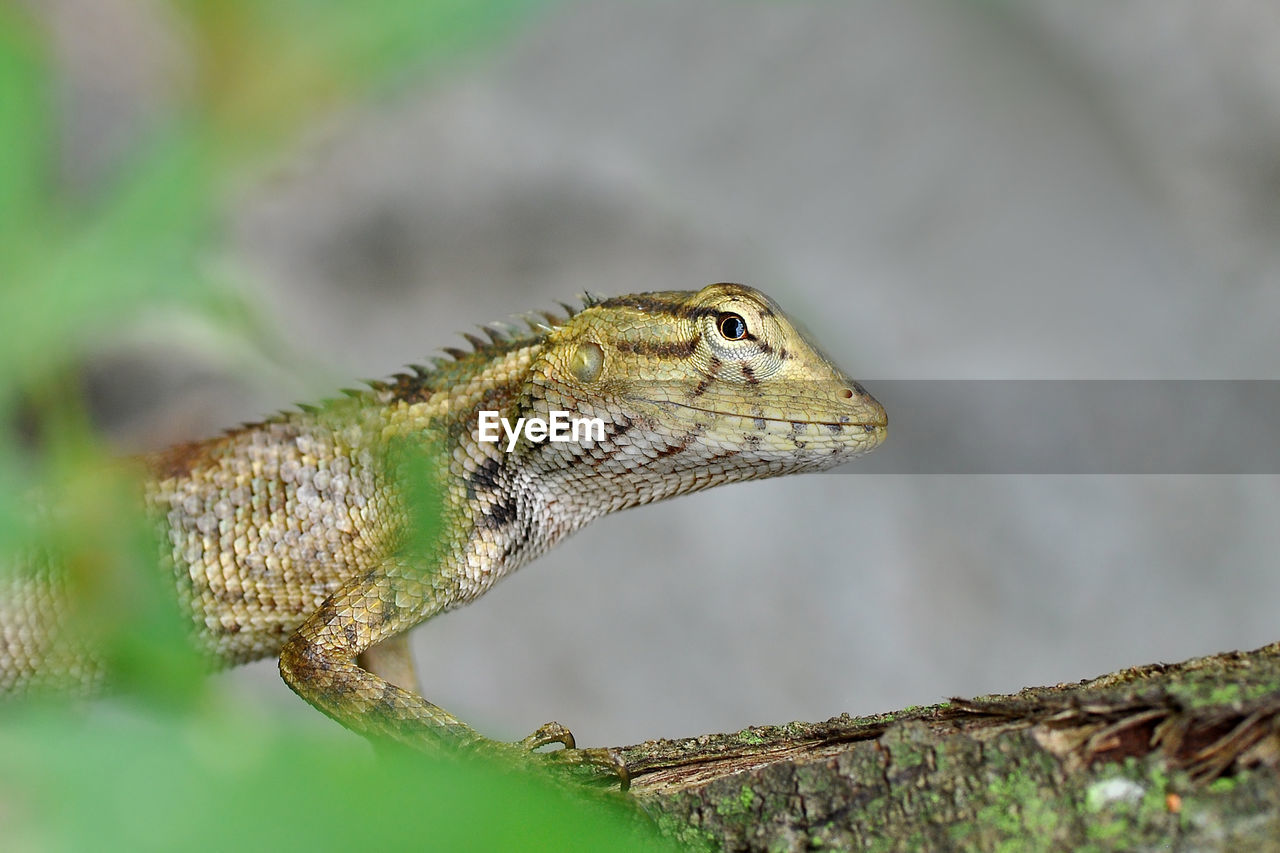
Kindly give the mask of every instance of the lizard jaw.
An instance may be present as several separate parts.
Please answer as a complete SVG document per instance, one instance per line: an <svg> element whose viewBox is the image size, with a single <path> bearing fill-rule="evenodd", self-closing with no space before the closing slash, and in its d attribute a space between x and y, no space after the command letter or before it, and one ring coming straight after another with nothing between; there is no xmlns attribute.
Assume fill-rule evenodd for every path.
<svg viewBox="0 0 1280 853"><path fill-rule="evenodd" d="M800 423L819 426L833 426L855 428L861 428L868 431L883 431L887 429L887 419L882 410L879 418L872 421L844 421L810 420L749 415L745 415L740 412L728 412L667 400L644 399L644 401L656 405L666 405L679 407L722 417L734 417L780 423Z"/></svg>

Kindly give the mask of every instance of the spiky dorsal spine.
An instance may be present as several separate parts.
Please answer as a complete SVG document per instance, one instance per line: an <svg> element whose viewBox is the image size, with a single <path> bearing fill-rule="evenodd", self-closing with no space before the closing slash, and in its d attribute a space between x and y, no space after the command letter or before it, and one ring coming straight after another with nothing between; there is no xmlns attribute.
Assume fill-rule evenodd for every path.
<svg viewBox="0 0 1280 853"><path fill-rule="evenodd" d="M432 358L431 367L411 366L412 373L398 373L385 380L366 382L373 391L390 394L392 399L419 399L462 380L482 363L511 351L537 342L583 310L599 303L599 298L587 293L579 295L579 305L561 303L564 314L544 310L522 316L523 325L499 321L478 326L485 338L472 332L462 332L461 336L469 343L470 349L449 346L441 349L445 355Z"/></svg>

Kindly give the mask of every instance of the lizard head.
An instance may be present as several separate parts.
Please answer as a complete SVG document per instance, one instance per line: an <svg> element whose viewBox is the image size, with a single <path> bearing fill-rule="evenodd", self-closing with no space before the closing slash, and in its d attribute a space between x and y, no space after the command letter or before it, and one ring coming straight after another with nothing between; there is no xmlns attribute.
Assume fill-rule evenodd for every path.
<svg viewBox="0 0 1280 853"><path fill-rule="evenodd" d="M832 467L877 447L886 436L886 413L879 403L837 368L768 296L743 285L720 283L695 291L656 292L607 299L588 305L551 332L531 376L539 406L603 419L607 428L599 452L610 457L593 467L598 470L617 466L677 475L649 500L722 482Z"/></svg>

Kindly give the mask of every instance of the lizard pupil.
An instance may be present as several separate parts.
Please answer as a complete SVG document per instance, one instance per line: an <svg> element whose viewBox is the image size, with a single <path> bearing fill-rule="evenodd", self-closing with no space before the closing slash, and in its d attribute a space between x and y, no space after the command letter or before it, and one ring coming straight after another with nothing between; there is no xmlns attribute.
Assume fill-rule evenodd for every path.
<svg viewBox="0 0 1280 853"><path fill-rule="evenodd" d="M743 318L738 314L726 312L719 315L717 322L717 326L721 336L728 340L743 340L747 335L747 327Z"/></svg>

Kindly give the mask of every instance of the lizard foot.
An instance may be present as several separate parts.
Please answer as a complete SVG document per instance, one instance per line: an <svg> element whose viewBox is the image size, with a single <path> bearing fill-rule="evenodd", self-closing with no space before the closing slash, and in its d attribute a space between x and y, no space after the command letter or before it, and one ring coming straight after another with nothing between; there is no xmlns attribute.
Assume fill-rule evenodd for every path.
<svg viewBox="0 0 1280 853"><path fill-rule="evenodd" d="M555 743L561 744L565 748L541 755L549 764L566 768L569 774L587 783L600 784L611 784L615 781L620 783L621 790L626 791L630 788L631 774L620 751L612 748L577 748L575 740L570 730L557 722L548 722L515 745L530 751Z"/></svg>
<svg viewBox="0 0 1280 853"><path fill-rule="evenodd" d="M560 743L568 750L575 749L576 743L573 734L568 728L557 722L552 721L542 725L530 735L515 744L524 749L532 751L554 743Z"/></svg>

